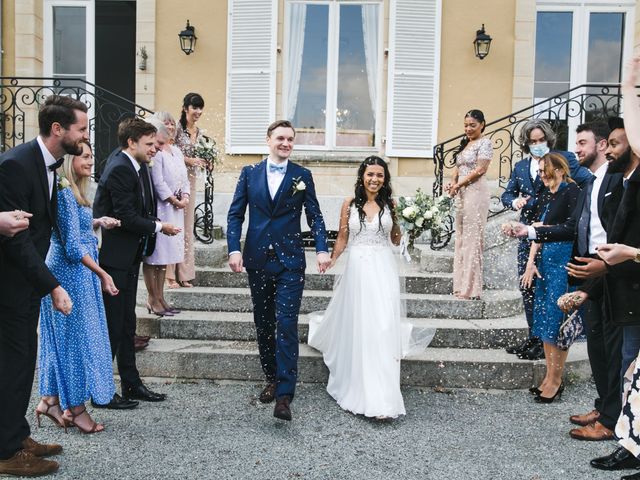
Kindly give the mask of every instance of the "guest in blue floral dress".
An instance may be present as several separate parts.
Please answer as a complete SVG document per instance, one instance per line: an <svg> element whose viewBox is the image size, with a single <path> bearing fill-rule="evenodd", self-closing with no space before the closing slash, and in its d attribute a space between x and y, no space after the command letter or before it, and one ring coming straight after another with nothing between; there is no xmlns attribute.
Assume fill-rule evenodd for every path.
<svg viewBox="0 0 640 480"><path fill-rule="evenodd" d="M59 426L64 427L75 425L84 433L95 433L103 430L104 426L93 421L85 409L85 402L91 397L99 404L109 403L115 393L110 346L101 290L113 295L118 293L112 279L97 263L97 240L93 234L93 227L113 228L120 224L118 220L106 217L93 220L91 203L87 198L88 183L93 164L93 157L89 143L83 145L82 155L66 158L59 174L57 205L57 220L46 261L48 267L68 293L73 303L72 311L68 317L53 309L50 296L43 298L41 306L40 329L39 374L41 400L35 410L39 424L41 415L47 416Z"/></svg>
<svg viewBox="0 0 640 480"><path fill-rule="evenodd" d="M545 243L534 243L531 247L526 269L522 279L522 285L527 288L535 281L535 289L532 334L543 341L546 364L546 375L540 386L529 390L536 395L535 401L539 403L550 403L563 392L562 376L568 351L560 350L556 345L560 326L563 320L563 313L557 305L556 300L568 291L568 276L565 266L570 261L573 244L573 237L570 231L565 240ZM565 157L555 153L549 153L540 160L538 173L546 188L541 192L542 196L537 202L536 218L540 221L532 225L554 225L566 222L575 208L580 189L569 176L569 167Z"/></svg>

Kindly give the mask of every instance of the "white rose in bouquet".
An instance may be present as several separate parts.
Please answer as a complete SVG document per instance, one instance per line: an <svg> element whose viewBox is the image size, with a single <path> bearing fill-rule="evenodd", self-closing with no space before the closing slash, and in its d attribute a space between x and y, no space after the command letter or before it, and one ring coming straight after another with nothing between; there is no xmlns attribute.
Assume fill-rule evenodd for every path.
<svg viewBox="0 0 640 480"><path fill-rule="evenodd" d="M433 216L433 214L431 210L427 210L424 215L424 219L431 220Z"/></svg>
<svg viewBox="0 0 640 480"><path fill-rule="evenodd" d="M402 212L403 217L407 219L412 219L416 216L417 212L414 206L407 206Z"/></svg>
<svg viewBox="0 0 640 480"><path fill-rule="evenodd" d="M422 227L424 222L424 218L420 217L415 220L415 225L418 227Z"/></svg>

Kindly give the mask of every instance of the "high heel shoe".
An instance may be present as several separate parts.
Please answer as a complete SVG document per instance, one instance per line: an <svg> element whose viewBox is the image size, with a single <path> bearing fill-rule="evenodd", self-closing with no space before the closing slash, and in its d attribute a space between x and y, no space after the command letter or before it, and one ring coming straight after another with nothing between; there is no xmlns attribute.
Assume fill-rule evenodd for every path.
<svg viewBox="0 0 640 480"><path fill-rule="evenodd" d="M532 395L539 396L542 392L539 388L534 386L529 388L529 391Z"/></svg>
<svg viewBox="0 0 640 480"><path fill-rule="evenodd" d="M91 434L101 432L104 430L104 425L98 423L93 420L89 415L87 411L85 406L82 406L82 410L78 413L74 413L72 410L68 410L71 418L67 417L65 412L63 413L63 417L69 424L77 427L79 431L85 434ZM92 423L91 428L87 429L76 423L75 419L85 414L88 416Z"/></svg>
<svg viewBox="0 0 640 480"><path fill-rule="evenodd" d="M146 304L146 308L149 314L153 314L159 316L159 317L168 316L173 316L174 314L168 310L156 311L148 304Z"/></svg>
<svg viewBox="0 0 640 480"><path fill-rule="evenodd" d="M49 410L54 407L59 406L59 401L52 404L49 403L43 398L40 400L47 406L45 411L40 411L36 406L35 412L37 424L39 429L41 426L41 421L40 416L43 415L49 418L55 424L59 427L64 429L66 434L68 425L61 410L61 414L60 418L57 417L49 413Z"/></svg>
<svg viewBox="0 0 640 480"><path fill-rule="evenodd" d="M545 397L541 395L536 396L534 399L535 402L549 404L554 402L554 400L558 399L558 401L561 397L565 387L563 383L562 382L555 394L551 397Z"/></svg>

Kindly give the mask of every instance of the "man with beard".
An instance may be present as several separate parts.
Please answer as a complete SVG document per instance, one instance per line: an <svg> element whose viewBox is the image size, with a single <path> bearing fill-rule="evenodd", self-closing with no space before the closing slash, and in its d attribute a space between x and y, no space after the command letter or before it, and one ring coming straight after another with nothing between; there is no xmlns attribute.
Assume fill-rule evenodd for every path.
<svg viewBox="0 0 640 480"><path fill-rule="evenodd" d="M155 127L139 118L130 118L122 121L118 129L118 140L122 150L111 157L100 179L93 206L94 218L109 216L121 220L121 227L102 231L102 245L99 255L99 263L112 278L120 293L116 296L105 296L104 301L112 353L116 357L122 388L122 397L116 393L107 405L92 404L97 408L128 409L138 406L137 400L157 402L165 399L165 395L151 391L142 382L136 366L134 337L136 326L135 310L139 270L142 257L152 253L156 234L174 235L181 230L171 224L159 222L155 217L155 203L148 170L148 164L155 153Z"/></svg>
<svg viewBox="0 0 640 480"><path fill-rule="evenodd" d="M604 262L597 257L597 245L608 242L605 227L605 199L609 199L615 186L620 183L620 175L608 172L607 155L611 153L607 140L611 129L604 123L593 123L577 126L576 150L580 163L591 171L593 177L583 189L578 199L573 215L563 224L552 226L526 227L522 225L513 229L516 236L524 237L541 242L557 241L568 238L574 238L573 256L575 261L569 264L571 285L579 284L586 279L602 275L607 271ZM592 411L586 414L570 416L570 421L581 427L570 430L570 434L573 438L587 440L604 440L612 438L615 424L620 408L620 354L622 337L620 329L602 315L602 301L596 300L585 305L583 316L586 324L587 346L590 363L598 394Z"/></svg>
<svg viewBox="0 0 640 480"><path fill-rule="evenodd" d="M52 230L56 221L57 180L55 170L61 165L63 154L80 154L82 150L80 144L89 139L87 109L85 104L66 96L48 96L38 113L39 135L36 139L9 150L0 157L0 211L26 211L31 213L29 228L10 237L0 237L0 340L0 401L0 474L35 476L56 472L59 463L40 458L62 452L62 446L37 444L30 436L30 428L25 416L29 402L35 369L37 349L37 328L41 298L50 294L54 308L67 315L72 311L71 299L45 265Z"/></svg>

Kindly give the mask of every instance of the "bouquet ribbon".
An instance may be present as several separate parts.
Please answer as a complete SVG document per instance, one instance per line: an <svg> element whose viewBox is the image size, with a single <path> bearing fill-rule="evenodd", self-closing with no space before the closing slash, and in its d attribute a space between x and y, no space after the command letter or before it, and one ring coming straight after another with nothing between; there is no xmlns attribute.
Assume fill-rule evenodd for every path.
<svg viewBox="0 0 640 480"><path fill-rule="evenodd" d="M400 253L405 259L409 264L411 262L411 258L410 254L408 250L409 241L408 240L408 233L406 233L402 236L401 241L399 246L400 250Z"/></svg>

